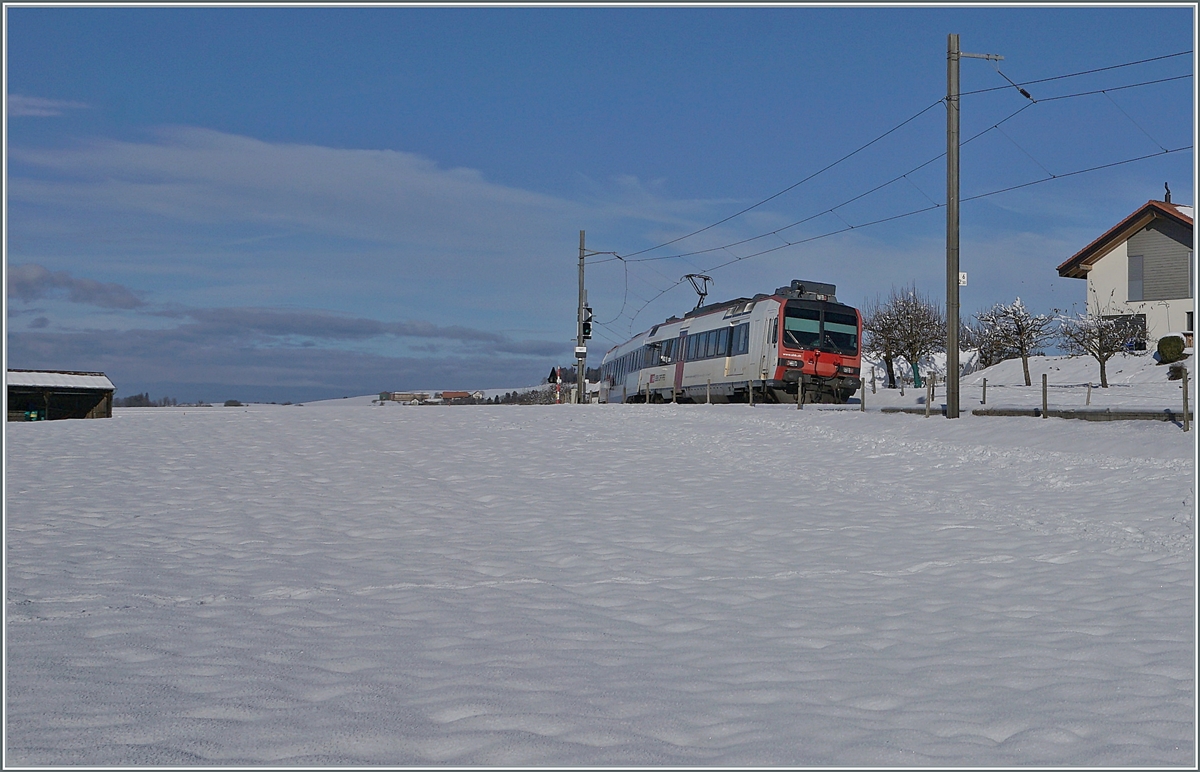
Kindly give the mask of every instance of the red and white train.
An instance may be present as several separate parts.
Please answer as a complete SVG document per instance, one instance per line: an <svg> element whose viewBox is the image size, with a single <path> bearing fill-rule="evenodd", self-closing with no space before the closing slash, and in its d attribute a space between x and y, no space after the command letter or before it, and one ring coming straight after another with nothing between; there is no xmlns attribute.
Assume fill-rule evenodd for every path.
<svg viewBox="0 0 1200 772"><path fill-rule="evenodd" d="M795 402L802 393L805 402L846 403L860 386L862 317L856 308L837 302L834 285L797 280L773 292L699 307L681 317L672 317L608 351L601 363L600 402L749 402Z"/></svg>

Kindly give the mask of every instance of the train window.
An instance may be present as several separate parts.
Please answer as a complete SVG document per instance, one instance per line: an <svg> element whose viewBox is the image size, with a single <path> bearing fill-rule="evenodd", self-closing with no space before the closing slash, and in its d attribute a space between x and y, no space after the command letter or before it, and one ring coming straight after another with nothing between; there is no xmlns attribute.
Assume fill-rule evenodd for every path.
<svg viewBox="0 0 1200 772"><path fill-rule="evenodd" d="M728 355L729 347L729 338L730 328L721 328L714 333L717 340L716 345L716 351L715 356L724 357Z"/></svg>
<svg viewBox="0 0 1200 772"><path fill-rule="evenodd" d="M799 348L806 348L816 346L820 339L820 308L799 307L789 303L786 309L784 324L784 345Z"/></svg>
<svg viewBox="0 0 1200 772"><path fill-rule="evenodd" d="M853 354L858 354L858 328L856 315L827 309L825 313L824 325L825 341L837 349L840 353Z"/></svg>
<svg viewBox="0 0 1200 772"><path fill-rule="evenodd" d="M739 355L748 353L749 349L749 335L750 327L749 323L743 323L733 327L733 332L734 342L732 346L732 355Z"/></svg>
<svg viewBox="0 0 1200 772"><path fill-rule="evenodd" d="M778 325L777 327L776 319L771 319L767 322L770 326L770 343L773 345L777 343Z"/></svg>
<svg viewBox="0 0 1200 772"><path fill-rule="evenodd" d="M686 350L685 361L693 361L697 359L697 348L698 342L702 339L697 335L689 335L686 339Z"/></svg>

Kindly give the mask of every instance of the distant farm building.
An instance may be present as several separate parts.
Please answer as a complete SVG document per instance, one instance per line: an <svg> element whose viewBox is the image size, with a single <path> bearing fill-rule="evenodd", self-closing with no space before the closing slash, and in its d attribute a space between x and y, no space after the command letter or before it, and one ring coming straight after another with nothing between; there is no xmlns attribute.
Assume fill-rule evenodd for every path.
<svg viewBox="0 0 1200 772"><path fill-rule="evenodd" d="M77 418L111 418L115 386L102 372L15 370L9 369L7 373L7 421L55 420Z"/></svg>
<svg viewBox="0 0 1200 772"><path fill-rule="evenodd" d="M380 402L389 401L394 401L403 403L424 402L429 399L429 394L422 392L381 392L379 398Z"/></svg>
<svg viewBox="0 0 1200 772"><path fill-rule="evenodd" d="M467 399L473 396L471 392L463 391L444 391L440 393L443 400L462 399Z"/></svg>

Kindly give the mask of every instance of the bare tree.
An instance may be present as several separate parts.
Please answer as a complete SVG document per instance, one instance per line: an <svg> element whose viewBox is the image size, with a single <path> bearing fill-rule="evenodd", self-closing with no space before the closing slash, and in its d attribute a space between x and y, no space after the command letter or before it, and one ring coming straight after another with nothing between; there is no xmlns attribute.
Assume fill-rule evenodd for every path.
<svg viewBox="0 0 1200 772"><path fill-rule="evenodd" d="M1061 316L1058 334L1062 347L1069 353L1077 355L1089 355L1098 361L1100 370L1100 386L1107 389L1106 362L1116 354L1145 344L1146 330L1142 325L1135 323L1131 316L1108 316L1080 314L1074 317Z"/></svg>
<svg viewBox="0 0 1200 772"><path fill-rule="evenodd" d="M894 287L886 304L895 320L895 351L912 367L915 388L922 385L918 367L921 360L934 353L945 349L945 317L939 305L918 291L915 284L897 291Z"/></svg>
<svg viewBox="0 0 1200 772"><path fill-rule="evenodd" d="M877 295L875 301L864 303L863 316L864 350L879 356L885 364L887 379L886 388L896 388L896 377L894 367L894 361L897 355L896 348L897 343L896 326L890 307L882 303Z"/></svg>
<svg viewBox="0 0 1200 772"><path fill-rule="evenodd" d="M1031 379L1028 363L1029 356L1040 354L1044 345L1055 338L1057 332L1050 326L1054 318L1049 315L1031 315L1018 297L1012 305L996 304L990 309L975 315L980 325L983 341L989 350L989 355L1001 357L997 360L1019 357L1022 361L1025 386L1031 386Z"/></svg>

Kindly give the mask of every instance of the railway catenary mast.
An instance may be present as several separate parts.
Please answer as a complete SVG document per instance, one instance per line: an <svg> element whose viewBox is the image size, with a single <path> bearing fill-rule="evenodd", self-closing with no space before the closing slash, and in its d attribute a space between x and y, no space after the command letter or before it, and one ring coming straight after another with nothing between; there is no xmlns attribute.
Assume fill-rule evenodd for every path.
<svg viewBox="0 0 1200 772"><path fill-rule="evenodd" d="M587 401L586 388L586 339L591 334L585 334L585 323L586 291L584 281L584 273L586 252L585 245L585 231L580 230L579 257L579 286L577 332L577 340L575 352L577 362L576 373L576 404L583 404Z"/></svg>
<svg viewBox="0 0 1200 772"><path fill-rule="evenodd" d="M685 401L746 402L753 396L753 401L847 402L860 385L862 319L857 309L837 301L833 284L796 280L772 292L699 307L680 317L672 317L608 351L601 364L601 402Z"/></svg>

